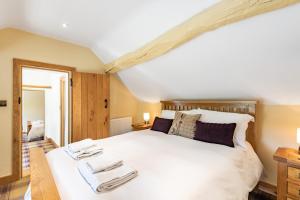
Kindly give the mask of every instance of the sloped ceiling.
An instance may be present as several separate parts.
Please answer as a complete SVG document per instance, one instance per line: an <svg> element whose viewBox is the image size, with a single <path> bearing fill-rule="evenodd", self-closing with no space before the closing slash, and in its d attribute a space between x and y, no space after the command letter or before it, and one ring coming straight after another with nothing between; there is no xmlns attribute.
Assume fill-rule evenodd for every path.
<svg viewBox="0 0 300 200"><path fill-rule="evenodd" d="M268 103L277 104L300 104L300 4L252 18L238 23L227 26L199 37L185 44L165 55L148 62L123 71L118 74L127 87L139 98L148 101L157 101L163 99L181 99L252 98L261 99ZM13 27L79 44L91 48L101 60L107 63L126 53L134 50L204 9L219 1L216 0L183 0L179 1L169 0L129 0L125 1L111 0L92 0L88 1L80 0L75 1L69 0L29 0L25 1L13 0L0 0L0 27ZM63 23L67 24L68 28L62 28Z"/></svg>
<svg viewBox="0 0 300 200"><path fill-rule="evenodd" d="M119 74L121 78L131 90L135 94L139 97L151 101L156 101L160 99L230 99L237 98L260 99L269 104L300 104L300 5L296 5L285 9L260 16L234 24L225 27L201 36L189 42L167 54L151 61L120 72Z"/></svg>

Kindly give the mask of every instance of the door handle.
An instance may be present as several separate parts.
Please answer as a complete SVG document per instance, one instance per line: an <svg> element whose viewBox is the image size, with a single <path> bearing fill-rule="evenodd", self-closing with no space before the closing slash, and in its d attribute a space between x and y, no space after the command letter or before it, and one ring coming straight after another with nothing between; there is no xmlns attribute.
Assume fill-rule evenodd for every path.
<svg viewBox="0 0 300 200"><path fill-rule="evenodd" d="M106 98L104 101L105 105L105 109L109 108L108 107L108 100Z"/></svg>

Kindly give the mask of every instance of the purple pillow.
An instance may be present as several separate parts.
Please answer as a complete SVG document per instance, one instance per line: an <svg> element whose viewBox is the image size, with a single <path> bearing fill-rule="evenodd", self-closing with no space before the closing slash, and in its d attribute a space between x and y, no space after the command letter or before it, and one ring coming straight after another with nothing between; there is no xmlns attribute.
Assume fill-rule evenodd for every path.
<svg viewBox="0 0 300 200"><path fill-rule="evenodd" d="M173 120L174 119L167 119L163 118L155 117L155 119L152 127L151 130L163 132L167 134L168 133L171 126L172 126Z"/></svg>
<svg viewBox="0 0 300 200"><path fill-rule="evenodd" d="M211 123L204 123L200 121L196 121L196 129L194 139L197 140L205 142L218 144L225 145L230 147L234 147L233 138L234 131L236 126L236 123L225 124Z"/></svg>

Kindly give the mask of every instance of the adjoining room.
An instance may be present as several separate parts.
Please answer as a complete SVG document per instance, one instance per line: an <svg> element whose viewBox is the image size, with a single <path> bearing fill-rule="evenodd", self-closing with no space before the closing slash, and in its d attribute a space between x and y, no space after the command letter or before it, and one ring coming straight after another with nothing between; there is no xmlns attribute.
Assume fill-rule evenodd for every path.
<svg viewBox="0 0 300 200"><path fill-rule="evenodd" d="M56 71L37 69L32 66L33 68L22 67L22 147L22 170L23 168L22 176L24 177L30 174L29 152L31 148L38 147L42 147L45 153L57 147L61 147L68 143L70 135L69 134L69 77L68 73Z"/></svg>

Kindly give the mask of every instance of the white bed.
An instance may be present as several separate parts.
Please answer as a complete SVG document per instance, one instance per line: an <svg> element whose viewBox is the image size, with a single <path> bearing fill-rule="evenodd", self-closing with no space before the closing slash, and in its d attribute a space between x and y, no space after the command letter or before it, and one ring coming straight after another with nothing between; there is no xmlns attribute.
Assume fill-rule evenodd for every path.
<svg viewBox="0 0 300 200"><path fill-rule="evenodd" d="M48 153L46 156L61 198L65 200L165 200L169 199L176 200L248 200L248 194L255 186L258 182L262 171L262 164L249 143L247 143L247 148L236 147L232 148L225 146L214 144L206 143L182 137L149 130L143 130L145 131L131 132L121 135L99 140L104 149L104 153L110 153L123 160L133 168L137 170L139 174L136 178L112 191L104 193L96 193L92 190L79 173L76 166L77 162L68 156L62 148L56 149Z"/></svg>

